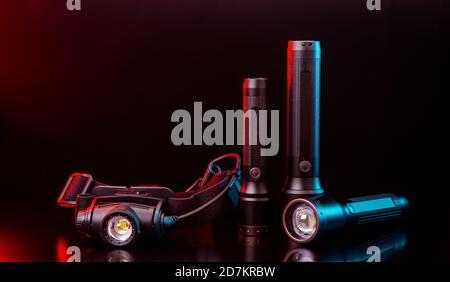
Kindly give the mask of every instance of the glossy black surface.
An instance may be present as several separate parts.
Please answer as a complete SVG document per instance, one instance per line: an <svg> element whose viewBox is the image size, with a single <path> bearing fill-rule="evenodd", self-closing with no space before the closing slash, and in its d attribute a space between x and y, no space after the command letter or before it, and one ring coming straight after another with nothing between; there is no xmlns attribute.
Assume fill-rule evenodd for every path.
<svg viewBox="0 0 450 282"><path fill-rule="evenodd" d="M67 254L68 248L72 246L80 247L81 261L88 262L121 261L169 261L258 262L302 261L333 262L366 262L372 253L367 250L373 245L380 249L380 261L385 262L428 262L449 261L447 234L443 229L433 234L431 239L423 235L421 224L410 220L404 224L374 225L370 229L349 230L336 233L307 245L298 245L289 241L284 233L275 231L271 235L262 237L243 237L238 235L236 218L235 214L223 217L213 223L194 228L178 230L163 240L152 238L144 238L136 244L128 248L111 248L94 239L82 238L77 234L72 222L72 209L53 208L45 213L37 211L28 215L23 214L12 219L2 215L1 222L4 227L0 239L0 261L66 261L71 259L72 253Z"/></svg>

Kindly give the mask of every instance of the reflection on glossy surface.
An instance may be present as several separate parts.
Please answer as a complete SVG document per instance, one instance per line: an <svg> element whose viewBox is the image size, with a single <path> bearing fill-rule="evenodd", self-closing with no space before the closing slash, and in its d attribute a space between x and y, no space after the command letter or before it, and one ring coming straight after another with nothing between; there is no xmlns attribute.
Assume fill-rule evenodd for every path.
<svg viewBox="0 0 450 282"><path fill-rule="evenodd" d="M73 237L66 239L62 237L56 240L56 261L65 262L69 261L73 254L68 253L67 249L71 246L77 246L80 250L80 262L123 262L152 261L156 262L161 261L225 261L221 253L225 249L229 247L228 245L218 246L216 242L216 235L213 225L208 224L192 229L185 229L180 232L174 232L173 236L168 237L164 240L150 239L136 244L126 248L116 248L107 246L98 240L84 240L78 237Z"/></svg>
<svg viewBox="0 0 450 282"><path fill-rule="evenodd" d="M126 249L116 249L107 247L100 242L89 240L81 240L76 237L57 238L55 248L57 261L66 261L71 257L67 253L68 246L79 246L81 253L81 262L110 262L167 261L198 261L203 262L210 261L214 262L231 261L258 262L275 262L279 261L292 262L364 262L373 254L367 251L370 246L375 246L379 248L381 261L396 261L404 259L404 250L407 244L407 232L401 231L370 236L350 236L345 240L340 238L335 242L322 241L318 244L301 246L290 242L288 247L283 247L288 242L285 237L279 237L284 234L273 234L269 236L238 236L237 230L225 232L219 227L223 224L213 225L209 224L196 228L175 232L173 236L162 241L152 240L134 245ZM282 253L283 248L287 251Z"/></svg>
<svg viewBox="0 0 450 282"><path fill-rule="evenodd" d="M108 253L106 259L107 262L134 262L135 260L133 256L129 251L125 250L113 250Z"/></svg>
<svg viewBox="0 0 450 282"><path fill-rule="evenodd" d="M66 262L68 259L67 251L69 247L67 240L66 240L63 238L58 238L56 242L56 261L61 262Z"/></svg>
<svg viewBox="0 0 450 282"><path fill-rule="evenodd" d="M305 248L298 248L292 250L287 253L285 258L284 261L287 262L314 262L318 261L313 251Z"/></svg>
<svg viewBox="0 0 450 282"><path fill-rule="evenodd" d="M361 242L353 244L344 244L339 246L335 246L335 248L323 247L310 248L302 246L300 247L289 248L285 255L284 260L286 262L359 262L365 262L369 260L376 261L392 261L399 257L404 250L407 243L407 237L406 232L398 231L396 232L384 235L378 235ZM375 260L374 256L378 256L379 257Z"/></svg>
<svg viewBox="0 0 450 282"><path fill-rule="evenodd" d="M241 248L242 256L241 261L248 262L274 261L278 261L277 255L274 251L274 240L273 236L268 235L264 236L245 236L239 235L239 244Z"/></svg>
<svg viewBox="0 0 450 282"><path fill-rule="evenodd" d="M441 250L432 248L434 242L429 242L425 246L408 232L408 245L405 232L389 234L383 232L389 228L379 230L378 235L371 236L372 232L350 236L338 235L335 241L327 240L322 240L316 244L310 244L302 246L290 243L285 234L281 232L272 232L269 236L255 237L239 237L236 218L231 216L213 223L193 228L185 228L176 230L168 237L163 240L148 239L127 248L111 248L106 246L98 240L84 239L77 234L72 222L65 220L73 214L68 213L53 221L46 221L44 225L37 220L18 220L11 223L14 228L5 231L0 238L0 261L58 261L63 262L76 260L76 251L73 247L79 247L81 262L135 261L162 262L176 261L181 262L204 262L208 261L217 262L243 261L252 262L305 261L367 261L367 247L372 246L379 246L381 250L381 261L394 261L413 260L416 252L424 248L432 255ZM16 222L29 222L25 225L13 224ZM408 256L404 255L407 246Z"/></svg>

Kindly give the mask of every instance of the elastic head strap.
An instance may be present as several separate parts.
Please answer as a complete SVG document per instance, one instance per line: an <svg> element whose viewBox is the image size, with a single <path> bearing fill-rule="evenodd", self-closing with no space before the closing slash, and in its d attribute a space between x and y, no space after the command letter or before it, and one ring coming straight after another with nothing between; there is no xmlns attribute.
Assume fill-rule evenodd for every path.
<svg viewBox="0 0 450 282"><path fill-rule="evenodd" d="M217 217L237 205L239 197L240 187L241 171L240 167L241 163L240 156L236 154L227 154L216 159L210 162L204 175L198 185L197 189L191 189L187 192L175 193L174 197L167 198L165 210L165 215L175 217L178 224L185 225L199 224L207 222ZM218 163L223 160L230 158L235 158L235 166L230 170L222 170Z"/></svg>
<svg viewBox="0 0 450 282"><path fill-rule="evenodd" d="M73 173L68 179L64 187L57 200L58 205L66 207L75 207L77 195L82 194L92 194L96 196L111 196L120 194L137 195L158 198L166 198L174 195L174 192L169 188L156 185L149 185L133 186L129 187L125 186L114 186L95 181L90 174L80 173Z"/></svg>

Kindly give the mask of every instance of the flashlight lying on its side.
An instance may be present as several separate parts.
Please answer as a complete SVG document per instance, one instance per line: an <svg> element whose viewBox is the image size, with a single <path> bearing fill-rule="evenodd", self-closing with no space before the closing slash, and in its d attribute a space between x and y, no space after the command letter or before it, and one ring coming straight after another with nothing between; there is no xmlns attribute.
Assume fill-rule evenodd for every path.
<svg viewBox="0 0 450 282"><path fill-rule="evenodd" d="M301 198L290 201L284 209L283 214L283 226L286 233L292 240L298 243L306 243L314 240L317 236L329 231L339 229L347 225L357 225L401 218L407 212L408 204L406 197L390 194L376 195L349 199L344 203L339 203L334 200L326 198L307 199Z"/></svg>

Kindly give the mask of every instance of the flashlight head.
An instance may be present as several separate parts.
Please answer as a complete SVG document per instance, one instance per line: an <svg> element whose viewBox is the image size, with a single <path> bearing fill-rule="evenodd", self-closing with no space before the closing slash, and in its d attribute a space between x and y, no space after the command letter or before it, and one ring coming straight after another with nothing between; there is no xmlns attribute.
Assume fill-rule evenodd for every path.
<svg viewBox="0 0 450 282"><path fill-rule="evenodd" d="M307 243L315 238L319 231L320 224L320 220L319 213L316 207L310 200L299 198L292 201L288 203L283 212L283 227L287 235L294 241L298 243Z"/></svg>
<svg viewBox="0 0 450 282"><path fill-rule="evenodd" d="M123 246L128 245L135 241L137 234L137 225L136 220L124 213L118 213L108 216L105 220L103 234L102 238L107 243L114 246Z"/></svg>
<svg viewBox="0 0 450 282"><path fill-rule="evenodd" d="M407 201L404 197L391 194L380 194L370 196L348 199L342 203L336 201L330 198L323 197L313 198L301 198L295 199L289 202L284 209L282 221L285 232L295 243L306 243L311 241L321 234L331 231L341 229L344 225L355 226L371 223L382 222L395 219L400 219L407 212Z"/></svg>

